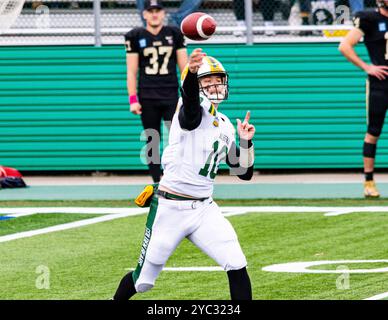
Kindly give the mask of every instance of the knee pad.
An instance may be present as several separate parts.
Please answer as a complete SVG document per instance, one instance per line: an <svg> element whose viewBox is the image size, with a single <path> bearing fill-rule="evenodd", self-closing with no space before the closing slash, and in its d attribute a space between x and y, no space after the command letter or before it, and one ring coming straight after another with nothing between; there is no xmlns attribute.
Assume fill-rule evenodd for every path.
<svg viewBox="0 0 388 320"><path fill-rule="evenodd" d="M137 278L134 284L137 292L145 292L153 288L153 287L155 283L156 279L163 268L163 265L154 264L152 263L147 259L145 259L145 260Z"/></svg>
<svg viewBox="0 0 388 320"><path fill-rule="evenodd" d="M245 268L247 265L247 261L245 256L241 250L239 252L237 251L232 252L228 255L227 260L224 266L224 269L227 271L238 270Z"/></svg>
<svg viewBox="0 0 388 320"><path fill-rule="evenodd" d="M239 270L245 268L247 266L247 262L244 256L244 259L237 260L235 261L231 261L224 266L224 268L226 271L230 271Z"/></svg>
<svg viewBox="0 0 388 320"><path fill-rule="evenodd" d="M137 283L135 286L136 291L139 293L143 293L147 291L148 291L153 288L154 285L153 284L143 283Z"/></svg>
<svg viewBox="0 0 388 320"><path fill-rule="evenodd" d="M370 143L364 142L363 149L363 156L367 158L375 158L376 152L376 144L372 144Z"/></svg>

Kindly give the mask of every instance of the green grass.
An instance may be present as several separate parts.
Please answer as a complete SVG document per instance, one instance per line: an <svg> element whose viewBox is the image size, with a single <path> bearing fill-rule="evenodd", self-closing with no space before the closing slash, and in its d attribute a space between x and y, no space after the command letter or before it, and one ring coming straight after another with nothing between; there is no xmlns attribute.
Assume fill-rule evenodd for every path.
<svg viewBox="0 0 388 320"><path fill-rule="evenodd" d="M350 274L348 290L337 289L338 274L271 273L262 271L262 267L278 263L325 260L366 260L387 259L388 245L386 241L386 227L388 223L388 213L358 213L326 218L322 213L300 213L292 214L260 213L228 217L239 236L240 242L249 263L249 272L252 283L254 299L363 299L388 291L386 283L386 273L364 274ZM123 218L69 230L0 243L0 299L106 299L112 296L122 276L126 273L125 269L136 265L143 236L146 215ZM136 295L134 299L230 299L227 277L224 272L165 272L161 273L153 290ZM215 266L214 262L185 239L168 261L167 266ZM318 201L304 201L302 205L352 206L365 204L365 201L322 200ZM35 283L40 274L36 273L36 268L43 265L50 269L50 289L37 289ZM124 206L120 201L94 201L90 202L71 202L74 206ZM296 201L256 201L254 205L296 205ZM350 268L377 268L376 264L349 265ZM47 202L43 206L65 205L69 202ZM23 206L19 203L12 202L9 206ZM238 201L231 204L240 205L245 202ZM22 202L26 206L32 206L31 202ZM329 265L320 268L337 268ZM18 221L13 218L10 223Z"/></svg>
<svg viewBox="0 0 388 320"><path fill-rule="evenodd" d="M368 269L387 268L388 266L388 262L384 263L382 262L378 262L380 263L358 263L338 264L328 264L320 266L313 266L308 269L315 270L347 270L364 269Z"/></svg>
<svg viewBox="0 0 388 320"><path fill-rule="evenodd" d="M231 199L227 200L219 200L215 199L220 206L299 206L388 206L388 199L384 198L378 199L263 199L235 200ZM37 200L21 201L0 201L0 208L11 207L49 207L64 206L87 207L137 207L132 200L93 200L87 201L83 200L63 201L41 201Z"/></svg>
<svg viewBox="0 0 388 320"><path fill-rule="evenodd" d="M20 232L38 229L56 225L85 219L92 218L99 215L85 214L68 214L55 213L51 214L37 214L26 216L16 218L7 220L0 220L0 236Z"/></svg>
<svg viewBox="0 0 388 320"><path fill-rule="evenodd" d="M57 200L49 201L32 200L24 201L26 200L10 201L0 201L0 208L15 207L137 207L132 201L125 200L101 201L96 201L92 200L88 201L82 200L73 200L55 201Z"/></svg>

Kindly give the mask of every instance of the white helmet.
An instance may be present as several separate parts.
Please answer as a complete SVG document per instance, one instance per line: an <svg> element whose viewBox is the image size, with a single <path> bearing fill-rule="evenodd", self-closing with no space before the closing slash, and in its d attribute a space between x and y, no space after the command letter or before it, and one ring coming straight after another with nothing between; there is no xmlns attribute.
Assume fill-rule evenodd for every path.
<svg viewBox="0 0 388 320"><path fill-rule="evenodd" d="M228 98L228 75L226 71L220 62L216 59L210 56L205 56L202 61L203 62L202 66L198 69L198 79L202 79L200 78L211 75L217 75L221 76L222 83L218 85L213 86L222 86L222 93L219 93L217 89L214 94L209 94L207 91L207 87L202 87L200 82L200 92L204 95L213 103L219 104L220 103Z"/></svg>
<svg viewBox="0 0 388 320"><path fill-rule="evenodd" d="M203 63L199 69L197 75L198 79L202 79L200 78L211 75L217 75L221 76L222 80L222 84L213 85L216 86L222 86L222 93L219 93L217 89L214 94L209 94L207 90L209 87L202 87L200 81L199 83L200 89L200 93L209 99L209 101L213 103L218 104L225 100L227 100L229 91L228 79L228 75L226 71L222 65L218 60L214 58L209 56L205 56L202 61ZM182 72L181 79L182 85L188 71L188 66L186 66L185 70Z"/></svg>

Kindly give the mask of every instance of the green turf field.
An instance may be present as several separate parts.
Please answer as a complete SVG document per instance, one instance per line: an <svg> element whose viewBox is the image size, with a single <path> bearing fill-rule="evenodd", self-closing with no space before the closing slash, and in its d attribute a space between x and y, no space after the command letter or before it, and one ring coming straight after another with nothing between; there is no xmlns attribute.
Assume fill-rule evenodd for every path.
<svg viewBox="0 0 388 320"><path fill-rule="evenodd" d="M36 214L36 215L21 217L20 218L1 221L0 236L9 234L13 233L27 231L42 228L56 225L69 222L74 221L90 218L97 216L98 215L74 214Z"/></svg>
<svg viewBox="0 0 388 320"><path fill-rule="evenodd" d="M254 299L365 299L388 291L386 280L387 272L358 274L348 274L344 283L344 274L325 274L279 273L263 271L263 267L275 264L304 261L339 260L388 260L387 230L388 212L374 212L354 213L329 217L321 213L252 213L228 217L235 228L249 263L249 272L252 283ZM118 283L128 268L136 266L143 235L146 215L137 215L65 230L4 242L0 242L0 299L107 299L112 296ZM223 271L187 272L163 271L157 281L155 288L147 293L135 295L135 299L229 299L227 276ZM57 225L74 221L92 219L98 215L74 214L38 214L0 221L0 236ZM387 205L387 201L374 202L351 200L339 200L251 201L219 201L220 205L281 206L356 206ZM183 241L165 267L202 267L215 266L214 262L208 258L188 241ZM131 202L119 201L31 202L0 202L0 208L41 206L118 207L130 206ZM388 268L388 262L368 263L346 264L349 269L365 269ZM310 269L337 270L338 264L328 264Z"/></svg>

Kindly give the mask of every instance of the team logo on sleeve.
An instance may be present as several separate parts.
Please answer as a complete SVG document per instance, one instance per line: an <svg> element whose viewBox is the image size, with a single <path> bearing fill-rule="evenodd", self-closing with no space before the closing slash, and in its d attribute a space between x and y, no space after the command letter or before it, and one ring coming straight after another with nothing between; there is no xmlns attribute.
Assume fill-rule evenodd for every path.
<svg viewBox="0 0 388 320"><path fill-rule="evenodd" d="M380 24L379 22L379 31L382 32L386 32L387 30L387 26L385 22L381 22Z"/></svg>
<svg viewBox="0 0 388 320"><path fill-rule="evenodd" d="M229 145L229 137L226 135L222 133L221 133L219 137L221 141L222 141L227 145Z"/></svg>
<svg viewBox="0 0 388 320"><path fill-rule="evenodd" d="M146 40L147 39L143 38L139 40L139 46L142 48L146 47Z"/></svg>
<svg viewBox="0 0 388 320"><path fill-rule="evenodd" d="M356 28L360 28L360 19L358 16L357 18L353 18L353 23Z"/></svg>

